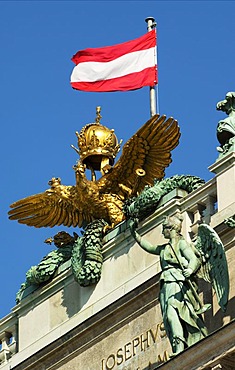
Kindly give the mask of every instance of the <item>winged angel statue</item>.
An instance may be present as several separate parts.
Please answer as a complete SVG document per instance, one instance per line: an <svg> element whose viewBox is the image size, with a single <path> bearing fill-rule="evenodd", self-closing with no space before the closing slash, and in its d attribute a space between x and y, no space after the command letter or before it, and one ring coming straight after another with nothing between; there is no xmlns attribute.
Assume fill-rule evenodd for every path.
<svg viewBox="0 0 235 370"><path fill-rule="evenodd" d="M224 248L220 239L216 232L209 226L205 224L199 225L197 238L195 243L188 243L181 234L182 220L182 215L178 213L171 217L166 217L162 225L163 227L162 232L164 236L168 241L166 244L154 246L140 236L136 230L138 223L136 220L131 220L130 225L132 235L140 246L146 251L153 254L160 255L160 260L162 272L160 278L160 302L164 325L172 347L173 355L177 354L198 341L207 335L207 330L201 314L210 308L211 304L202 304L198 295L196 282L195 278L199 277L212 284L216 294L218 302L224 312L228 303L229 285L228 268Z"/></svg>

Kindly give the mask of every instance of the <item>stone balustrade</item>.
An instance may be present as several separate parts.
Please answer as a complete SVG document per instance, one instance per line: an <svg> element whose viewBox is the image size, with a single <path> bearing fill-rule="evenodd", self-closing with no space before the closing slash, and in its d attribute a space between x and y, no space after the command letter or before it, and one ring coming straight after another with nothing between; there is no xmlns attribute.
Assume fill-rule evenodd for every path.
<svg viewBox="0 0 235 370"><path fill-rule="evenodd" d="M6 363L17 351L17 325L18 323L16 315L12 313L7 316L0 321L0 364Z"/></svg>

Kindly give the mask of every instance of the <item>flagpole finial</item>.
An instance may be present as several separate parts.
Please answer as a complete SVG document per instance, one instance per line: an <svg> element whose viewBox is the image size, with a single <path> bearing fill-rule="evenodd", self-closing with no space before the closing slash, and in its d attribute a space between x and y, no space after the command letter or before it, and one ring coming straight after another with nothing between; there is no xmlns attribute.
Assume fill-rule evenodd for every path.
<svg viewBox="0 0 235 370"><path fill-rule="evenodd" d="M155 28L156 26L155 18L153 17L147 17L145 20L145 21L147 24L147 28L148 32Z"/></svg>
<svg viewBox="0 0 235 370"><path fill-rule="evenodd" d="M96 119L95 120L97 124L100 124L100 121L102 117L100 113L101 111L101 106L97 106L96 109Z"/></svg>

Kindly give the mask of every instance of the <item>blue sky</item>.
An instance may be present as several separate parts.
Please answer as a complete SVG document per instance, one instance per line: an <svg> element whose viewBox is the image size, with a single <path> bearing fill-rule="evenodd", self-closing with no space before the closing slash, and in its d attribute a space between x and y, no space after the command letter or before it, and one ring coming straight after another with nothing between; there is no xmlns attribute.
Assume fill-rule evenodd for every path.
<svg viewBox="0 0 235 370"><path fill-rule="evenodd" d="M196 175L208 180L214 176L207 168L216 161L217 153L216 125L225 115L215 109L216 103L224 98L226 93L234 90L235 72L234 61L235 57L234 26L235 2L231 1L0 1L1 73L1 156L2 162L1 173L2 195L1 218L1 296L0 317L8 314L15 303L15 295L24 279L26 271L53 248L43 243L46 238L54 235L60 230L67 230L63 227L52 229L36 229L8 220L7 212L11 203L26 196L44 191L48 188L47 182L54 176L60 176L64 185L75 184L73 168L78 156L69 144L77 145L75 131L80 131L83 125L94 121L96 105L102 105L102 123L114 129L118 138L126 142L149 117L149 92L147 87L137 91L120 93L87 93L73 90L68 82L73 68L72 55L80 49L112 45L139 37L146 32L145 17L152 16L157 20L159 81L158 92L160 113L177 119L181 129L180 145L172 152L173 161L165 173L167 177L177 174L187 174Z"/></svg>

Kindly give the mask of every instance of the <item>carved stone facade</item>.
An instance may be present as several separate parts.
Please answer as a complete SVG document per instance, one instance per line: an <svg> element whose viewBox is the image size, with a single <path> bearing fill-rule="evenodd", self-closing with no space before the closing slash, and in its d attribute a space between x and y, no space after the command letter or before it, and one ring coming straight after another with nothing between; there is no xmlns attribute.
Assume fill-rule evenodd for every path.
<svg viewBox="0 0 235 370"><path fill-rule="evenodd" d="M203 315L210 334L206 338L174 357L170 359L171 348L163 326L158 298L160 269L159 258L145 252L134 242L126 222L119 225L105 237L105 243L103 249L104 262L100 281L94 286L80 287L71 273L70 260L63 264L52 281L35 290L28 288L27 295L19 304L14 307L11 313L0 321L0 339L2 343L0 354L0 370L50 370L67 370L71 369L86 370L143 370L164 369L184 370L235 369L235 273L234 265L235 255L235 229L225 221L235 215L235 152L231 152L217 161L209 168L216 175L201 187L190 194L178 189L173 191L162 199L155 212L141 223L139 232L152 243L158 244L165 243L161 231L161 223L164 215L172 215L179 210L183 215L183 235L189 242L196 233L199 222L204 221L213 227L219 235L225 247L230 276L230 293L227 311L222 314L210 285L205 283L200 283L200 297L207 303L212 303L212 309Z"/></svg>

